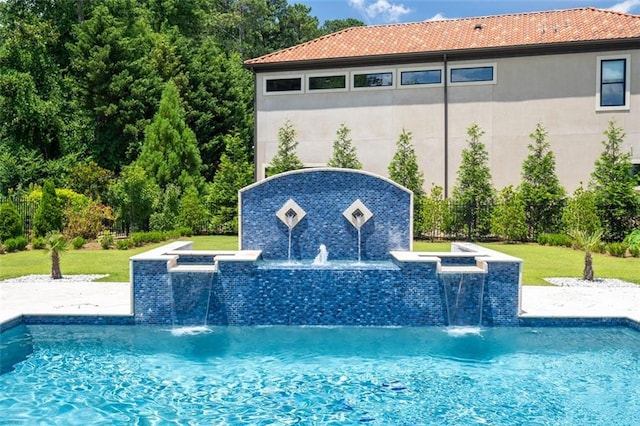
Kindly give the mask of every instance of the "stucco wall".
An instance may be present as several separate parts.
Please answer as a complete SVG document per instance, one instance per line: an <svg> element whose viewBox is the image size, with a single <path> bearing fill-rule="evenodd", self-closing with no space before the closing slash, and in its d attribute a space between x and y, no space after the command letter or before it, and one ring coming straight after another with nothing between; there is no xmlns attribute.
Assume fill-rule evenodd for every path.
<svg viewBox="0 0 640 426"><path fill-rule="evenodd" d="M462 149L466 146L466 129L475 121L485 132L483 140L489 152L494 184L497 188L520 183L522 162L528 153L527 146L537 123L542 123L549 133L548 137L557 161L557 172L563 185L570 191L589 180L594 161L601 154L603 135L609 121L614 118L626 133L625 148L640 162L640 50L540 56L477 61L477 64L495 64L496 84L448 85L449 146L449 190L454 186ZM297 131L298 155L309 166L325 165L330 157L336 130L344 122L351 130L351 136L365 170L387 176L387 168L395 150L395 143L402 129L412 132L414 145L424 174L426 190L434 183L444 186L444 85L433 87L350 90L339 92L265 95L262 90L265 77L280 77L277 73L257 74L257 151L258 179L264 178L263 170L277 150L277 131L288 119ZM596 111L597 57L630 55L631 63L630 70L631 103L629 111ZM398 66L347 69L359 72L394 71L396 81ZM447 66L471 65L475 62L449 62ZM442 67L443 63L429 63L429 67ZM345 70L326 70L326 74ZM301 72L281 75L305 75Z"/></svg>

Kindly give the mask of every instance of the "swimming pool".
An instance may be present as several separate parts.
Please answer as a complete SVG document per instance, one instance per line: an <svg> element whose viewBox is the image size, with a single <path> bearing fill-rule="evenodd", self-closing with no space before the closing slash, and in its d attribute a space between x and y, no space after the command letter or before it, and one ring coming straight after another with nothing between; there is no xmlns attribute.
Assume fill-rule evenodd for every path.
<svg viewBox="0 0 640 426"><path fill-rule="evenodd" d="M415 425L428 424L627 425L640 418L640 333L624 328L489 328L478 334L451 335L446 328L288 327L214 327L197 334L154 327L128 326L19 326L2 333L3 373L0 377L0 410L3 422L50 424L185 424L336 424Z"/></svg>

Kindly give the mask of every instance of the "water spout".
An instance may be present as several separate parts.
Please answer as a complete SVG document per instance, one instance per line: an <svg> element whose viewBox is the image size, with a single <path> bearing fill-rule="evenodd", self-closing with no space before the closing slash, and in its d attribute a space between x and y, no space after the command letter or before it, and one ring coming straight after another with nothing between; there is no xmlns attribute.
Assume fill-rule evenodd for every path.
<svg viewBox="0 0 640 426"><path fill-rule="evenodd" d="M319 247L319 249L318 253L313 262L314 265L325 265L329 262L327 262L328 256L328 252L326 246L322 243Z"/></svg>

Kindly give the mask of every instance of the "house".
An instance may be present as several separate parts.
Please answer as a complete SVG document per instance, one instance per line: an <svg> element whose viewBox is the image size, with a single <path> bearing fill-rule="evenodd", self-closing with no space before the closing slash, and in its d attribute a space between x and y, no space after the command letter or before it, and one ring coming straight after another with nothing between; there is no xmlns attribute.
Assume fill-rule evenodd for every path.
<svg viewBox="0 0 640 426"><path fill-rule="evenodd" d="M467 145L467 128L475 122L485 131L482 141L487 147L494 186L498 189L521 181L522 162L529 153L530 136L539 122L545 127L556 159L556 172L568 192L589 181L594 162L602 151L603 134L612 118L626 132L624 150L631 153L634 163L640 164L640 16L592 8L564 10L350 28L245 62L245 66L255 73L255 146L256 178L261 179L278 146L278 130L289 120L296 130L299 156L307 167L324 166L331 156L337 128L344 123L351 131L350 135L365 170L386 176L399 134L405 129L413 134L412 142L425 176L425 190L433 184L442 186L449 195L455 183L462 151Z"/></svg>

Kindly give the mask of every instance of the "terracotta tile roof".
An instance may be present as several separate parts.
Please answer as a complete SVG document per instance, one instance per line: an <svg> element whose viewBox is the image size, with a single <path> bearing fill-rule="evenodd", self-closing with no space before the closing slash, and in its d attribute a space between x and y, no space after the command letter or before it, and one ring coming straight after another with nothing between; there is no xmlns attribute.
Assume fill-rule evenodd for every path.
<svg viewBox="0 0 640 426"><path fill-rule="evenodd" d="M309 61L319 61L340 58L351 58L432 52L446 52L460 50L509 47L640 38L640 15L633 15L593 8L579 8L564 10L491 16L410 23L349 28L323 37L257 58L245 61L246 66Z"/></svg>

